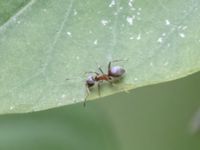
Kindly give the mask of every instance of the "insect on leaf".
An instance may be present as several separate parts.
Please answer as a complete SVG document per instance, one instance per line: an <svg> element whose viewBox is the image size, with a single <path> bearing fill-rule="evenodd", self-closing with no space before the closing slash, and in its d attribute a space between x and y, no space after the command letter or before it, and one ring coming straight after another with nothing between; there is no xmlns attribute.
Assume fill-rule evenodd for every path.
<svg viewBox="0 0 200 150"><path fill-rule="evenodd" d="M200 1L196 0L171 1L165 0L130 0L126 1L120 0L109 0L105 1L99 0L92 1L84 0L80 1L74 0L47 0L43 1L37 0L1 0L0 5L0 94L0 113L16 113L36 111L81 102L83 102L85 97L85 85L84 81L88 77L83 75L87 71L98 71L97 64L101 65L103 70L107 71L108 62L117 59L128 59L128 62L123 62L113 63L113 65L122 66L126 71L124 78L113 87L106 83L101 86L101 97L118 92L124 91L143 86L163 82L180 78L200 70ZM91 96L87 99L94 99L99 97L97 90L95 88L91 90ZM77 77L81 78L67 81L64 79Z"/></svg>

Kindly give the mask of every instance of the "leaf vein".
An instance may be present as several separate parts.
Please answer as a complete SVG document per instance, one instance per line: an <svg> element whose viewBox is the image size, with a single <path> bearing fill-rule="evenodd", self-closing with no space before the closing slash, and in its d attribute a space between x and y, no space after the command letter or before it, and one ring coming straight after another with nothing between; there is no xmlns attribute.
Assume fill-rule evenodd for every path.
<svg viewBox="0 0 200 150"><path fill-rule="evenodd" d="M62 32L67 21L72 9L74 0L71 0L69 7L67 8L65 12L64 19L62 21L60 27L59 25L59 29L58 32L56 32L52 43L49 48L47 52L47 59L43 66L42 71L42 73L45 73L45 71L52 57L52 54L55 49L54 48L57 43L58 39L60 38L61 32Z"/></svg>
<svg viewBox="0 0 200 150"><path fill-rule="evenodd" d="M0 33L4 31L5 31L6 28L12 23L21 15L29 8L32 6L33 6L33 5L36 1L37 0L32 0L23 7L14 15L7 20L4 24L0 26Z"/></svg>

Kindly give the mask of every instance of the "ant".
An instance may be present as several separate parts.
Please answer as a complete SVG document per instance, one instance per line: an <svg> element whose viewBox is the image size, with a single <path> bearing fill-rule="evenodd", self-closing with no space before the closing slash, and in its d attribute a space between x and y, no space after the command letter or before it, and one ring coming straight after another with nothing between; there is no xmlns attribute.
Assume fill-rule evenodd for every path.
<svg viewBox="0 0 200 150"><path fill-rule="evenodd" d="M115 61L110 61L108 64L108 68L107 73L104 73L100 66L98 68L101 73L101 74L97 72L85 72L88 73L93 73L96 75L89 75L85 83L87 92L87 94L84 101L84 108L86 105L86 99L88 96L90 92L90 88L92 88L97 82L98 92L100 96L100 83L104 81L105 81L109 82L113 87L113 81L119 80L124 74L125 73L125 69L119 66L113 66L112 68L111 63L114 62L125 61L123 60L113 60Z"/></svg>

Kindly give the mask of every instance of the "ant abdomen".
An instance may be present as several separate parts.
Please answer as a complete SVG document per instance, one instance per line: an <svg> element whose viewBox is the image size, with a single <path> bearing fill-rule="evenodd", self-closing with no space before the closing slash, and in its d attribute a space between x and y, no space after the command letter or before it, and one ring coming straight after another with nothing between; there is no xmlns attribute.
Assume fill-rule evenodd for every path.
<svg viewBox="0 0 200 150"><path fill-rule="evenodd" d="M116 77L122 77L125 72L125 69L121 68L123 67L118 66L114 66L110 68L109 72L109 76Z"/></svg>

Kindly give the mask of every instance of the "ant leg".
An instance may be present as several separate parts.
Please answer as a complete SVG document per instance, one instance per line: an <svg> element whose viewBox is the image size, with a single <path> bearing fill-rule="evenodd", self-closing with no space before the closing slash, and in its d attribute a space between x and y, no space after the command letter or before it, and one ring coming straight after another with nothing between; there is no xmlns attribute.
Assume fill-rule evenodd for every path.
<svg viewBox="0 0 200 150"><path fill-rule="evenodd" d="M97 75L100 75L98 74L100 73L96 72L88 71L90 72L85 72L85 74L89 74L93 73Z"/></svg>
<svg viewBox="0 0 200 150"><path fill-rule="evenodd" d="M108 76L111 68L111 60L108 64Z"/></svg>
<svg viewBox="0 0 200 150"><path fill-rule="evenodd" d="M90 92L89 88L86 84L86 93L84 101L83 106L86 107L86 102L88 95L89 97Z"/></svg>
<svg viewBox="0 0 200 150"><path fill-rule="evenodd" d="M95 62L98 67L99 71L103 74L104 74L103 70L102 70L100 65L98 65L98 64L95 60Z"/></svg>
<svg viewBox="0 0 200 150"><path fill-rule="evenodd" d="M108 80L105 80L112 86L114 86L112 81Z"/></svg>
<svg viewBox="0 0 200 150"><path fill-rule="evenodd" d="M104 74L105 74L101 68L100 65L98 68L101 73Z"/></svg>
<svg viewBox="0 0 200 150"><path fill-rule="evenodd" d="M116 88L121 91L122 89L123 91L123 92L128 93L130 92L125 89L123 88L125 87L121 87L114 83L110 81L108 81L111 86Z"/></svg>
<svg viewBox="0 0 200 150"><path fill-rule="evenodd" d="M100 83L99 81L97 85L98 87L98 94L100 98L101 96L100 87Z"/></svg>

